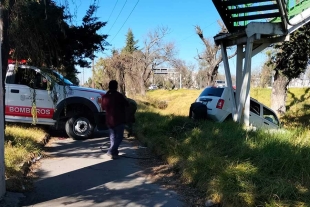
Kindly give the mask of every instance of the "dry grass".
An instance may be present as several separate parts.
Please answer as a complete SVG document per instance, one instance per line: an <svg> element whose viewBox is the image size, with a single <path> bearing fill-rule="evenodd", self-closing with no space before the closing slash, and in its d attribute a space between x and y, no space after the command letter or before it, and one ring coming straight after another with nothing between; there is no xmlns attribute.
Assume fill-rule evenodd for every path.
<svg viewBox="0 0 310 207"><path fill-rule="evenodd" d="M38 157L41 154L43 145L42 141L46 136L46 132L40 128L36 127L32 127L29 125L15 125L7 124L5 131L5 153L5 175L7 182L7 190L12 191L22 191L26 190L29 186L29 181L27 177L27 173L29 172L29 168L31 164L33 159Z"/></svg>
<svg viewBox="0 0 310 207"><path fill-rule="evenodd" d="M181 89L179 90L154 90L147 93L147 97L146 98L142 97L137 97L135 98L143 102L148 102L152 105L155 101L155 100L166 101L168 104L167 108L163 109L164 110L154 107L154 111L160 113L164 115L171 115L171 114L175 115L188 116L189 111L188 111L190 106L196 99L202 91L203 90L193 90Z"/></svg>
<svg viewBox="0 0 310 207"><path fill-rule="evenodd" d="M287 102L290 116L281 118L288 123L293 123L300 127L289 128L284 132L278 133L267 133L262 131L252 132L246 131L236 123L231 122L223 123L217 123L209 121L196 122L187 118L189 106L198 96L201 91L189 90L166 91L158 90L149 92L146 98L140 98L137 116L137 130L138 136L148 147L164 157L169 164L178 172L184 182L199 189L204 192L205 200L211 199L225 206L264 206L268 207L287 206L297 207L310 206L310 156L309 127L302 127L306 122L300 116L293 117L298 113L304 117L309 117L307 110L304 110L308 100L308 89L290 90ZM270 99L271 89L257 89L251 91L251 96L262 102L270 107ZM164 109L156 108L157 99L168 101L168 106ZM196 205L203 207L203 202Z"/></svg>
<svg viewBox="0 0 310 207"><path fill-rule="evenodd" d="M147 102L153 103L159 100L168 102L168 106L166 109L162 110L155 107L155 111L164 115L174 115L187 116L189 112L189 108L191 104L195 101L202 91L202 90L179 89L181 90L154 90L148 92L146 97L137 97L138 100L149 101ZM271 105L270 99L271 95L271 89L254 88L250 90L251 96L261 102L267 106Z"/></svg>

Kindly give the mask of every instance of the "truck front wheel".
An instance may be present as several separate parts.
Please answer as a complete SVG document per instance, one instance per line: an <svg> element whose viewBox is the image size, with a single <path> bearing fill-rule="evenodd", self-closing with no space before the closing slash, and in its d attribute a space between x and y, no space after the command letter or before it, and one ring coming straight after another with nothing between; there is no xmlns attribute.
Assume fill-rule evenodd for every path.
<svg viewBox="0 0 310 207"><path fill-rule="evenodd" d="M65 125L65 129L68 136L74 139L86 139L90 138L93 134L94 130L94 126L91 122L86 116L80 115L76 115L67 120L66 124Z"/></svg>

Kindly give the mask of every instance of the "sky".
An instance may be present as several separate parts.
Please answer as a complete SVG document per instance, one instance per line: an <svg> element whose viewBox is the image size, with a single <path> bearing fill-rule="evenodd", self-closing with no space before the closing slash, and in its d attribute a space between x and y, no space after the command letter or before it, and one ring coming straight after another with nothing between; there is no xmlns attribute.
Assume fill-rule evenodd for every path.
<svg viewBox="0 0 310 207"><path fill-rule="evenodd" d="M100 30L100 34L108 34L107 40L112 46L106 48L103 53L96 53L97 57L95 60L101 57L111 56L111 49L120 49L124 47L126 43L126 35L129 28L132 30L135 40L138 40L138 46L142 49L142 44L147 34L159 27L165 27L169 28L170 33L165 39L166 42L174 42L178 52L177 57L184 60L188 63L198 64L195 58L199 52L203 52L205 47L195 31L195 26L199 26L203 31L205 37L212 39L219 32L220 28L217 21L221 19L216 9L211 0L55 0L59 4L63 4L67 1L69 3L70 13L77 15L73 21L74 24L81 24L82 19L90 5L95 2L99 7L96 14L100 21L108 22L106 26ZM78 75L81 84L86 81L91 75L91 69L78 69L82 73ZM252 68L259 67L264 60L264 56L261 55L255 60ZM235 68L235 60L230 60L230 67ZM221 68L220 73L224 74L224 70ZM234 69L230 73L235 74Z"/></svg>

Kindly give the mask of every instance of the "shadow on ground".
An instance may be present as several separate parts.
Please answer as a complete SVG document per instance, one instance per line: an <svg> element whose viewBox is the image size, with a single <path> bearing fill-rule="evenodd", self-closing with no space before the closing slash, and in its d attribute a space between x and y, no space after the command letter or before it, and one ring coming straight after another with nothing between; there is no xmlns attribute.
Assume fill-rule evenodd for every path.
<svg viewBox="0 0 310 207"><path fill-rule="evenodd" d="M172 191L161 188L159 185L151 183L146 177L142 176L142 170L137 164L135 159L127 159L137 157L137 147L133 146L129 140L124 140L119 151L124 156L117 160L110 160L104 154L108 147L109 143L107 131L96 132L95 138L86 140L74 140L64 136L59 132L55 131L50 133L53 137L46 148L47 158L43 159L40 169L35 173L39 176L35 183L35 190L25 194L26 198L22 202L22 206L123 206L182 206L178 195Z"/></svg>

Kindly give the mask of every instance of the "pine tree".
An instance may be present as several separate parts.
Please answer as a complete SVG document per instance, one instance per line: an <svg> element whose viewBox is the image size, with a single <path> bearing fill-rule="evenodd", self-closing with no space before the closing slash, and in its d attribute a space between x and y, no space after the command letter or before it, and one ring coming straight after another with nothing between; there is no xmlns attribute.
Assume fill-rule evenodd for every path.
<svg viewBox="0 0 310 207"><path fill-rule="evenodd" d="M129 27L126 37L126 46L122 49L122 53L128 53L132 54L133 52L138 50L138 46L135 45L139 42L135 40L134 41L134 36L132 31Z"/></svg>
<svg viewBox="0 0 310 207"><path fill-rule="evenodd" d="M91 68L91 61L94 57L95 52L103 51L108 44L106 41L107 35L101 34L98 31L105 26L106 22L99 21L95 14L98 7L91 3L82 20L81 25L71 25L70 20L71 16L66 14L65 7L59 6L52 0L48 0L30 1L26 0L24 1L16 1L10 10L10 24L7 29L10 37L4 52L8 53L8 49L12 50L11 57L18 60L25 59L29 65L41 67L43 66L56 68L64 75L74 83L78 85L78 80L76 76L78 72L76 68L77 65L83 68Z"/></svg>

